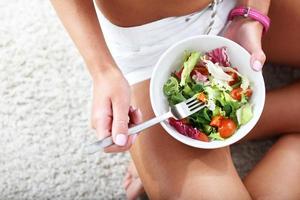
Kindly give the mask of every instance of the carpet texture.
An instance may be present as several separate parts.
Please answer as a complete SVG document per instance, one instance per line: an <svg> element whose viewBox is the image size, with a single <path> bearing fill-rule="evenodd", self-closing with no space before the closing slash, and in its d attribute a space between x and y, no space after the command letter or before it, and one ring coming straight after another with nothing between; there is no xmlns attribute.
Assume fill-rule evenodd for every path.
<svg viewBox="0 0 300 200"><path fill-rule="evenodd" d="M28 1L18 0L1 0L0 5L0 136L0 199L55 199L59 200L72 199L124 199L125 195L122 186L122 180L130 157L127 153L115 154L107 154L101 153L90 156L85 156L81 150L82 145L95 139L94 134L89 125L91 95L90 91L91 81L81 58L55 14L49 2L45 0L32 0ZM241 176L245 175L261 157L273 142L268 140L232 146L232 152L235 163ZM300 77L299 71L288 68L265 66L265 76L268 88L277 87L292 80Z"/></svg>

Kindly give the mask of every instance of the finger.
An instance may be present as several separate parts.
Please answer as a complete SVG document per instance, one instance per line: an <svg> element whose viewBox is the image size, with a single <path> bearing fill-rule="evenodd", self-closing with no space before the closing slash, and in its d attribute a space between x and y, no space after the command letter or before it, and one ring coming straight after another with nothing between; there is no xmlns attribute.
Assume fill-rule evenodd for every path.
<svg viewBox="0 0 300 200"><path fill-rule="evenodd" d="M132 178L132 174L127 171L125 176L123 180L123 187L126 189L131 181L133 177Z"/></svg>
<svg viewBox="0 0 300 200"><path fill-rule="evenodd" d="M132 178L129 178L125 180L123 184L123 188L126 190L130 184L132 180L130 179Z"/></svg>
<svg viewBox="0 0 300 200"><path fill-rule="evenodd" d="M141 123L142 121L142 114L140 109L135 109L131 107L130 110L129 114L130 120L129 127L131 127L136 126L136 125ZM131 141L131 145L133 145L138 136L138 132L137 134L135 134Z"/></svg>
<svg viewBox="0 0 300 200"><path fill-rule="evenodd" d="M263 51L261 46L261 42L260 39L254 38L250 38L250 40L244 43L242 43L242 46L251 54L250 63L251 66L253 70L257 71L261 71L261 70L266 59L266 57Z"/></svg>
<svg viewBox="0 0 300 200"><path fill-rule="evenodd" d="M111 131L110 133L109 129L103 127L102 123L96 123L100 125L97 125L95 131L96 129L96 136L98 140L101 140L105 138L110 136L111 135Z"/></svg>
<svg viewBox="0 0 300 200"><path fill-rule="evenodd" d="M250 64L253 70L257 71L261 71L265 62L266 58L266 57L262 49L261 40L261 34L262 33L258 32L257 33L253 35L248 37L249 39L250 40L242 44L248 51L251 55L250 62Z"/></svg>
<svg viewBox="0 0 300 200"><path fill-rule="evenodd" d="M131 146L134 142L137 136L138 135L131 135L130 137L129 135L127 142L124 146L120 146L115 144L108 147L104 148L104 152L106 153L110 153L123 152L129 150Z"/></svg>
<svg viewBox="0 0 300 200"><path fill-rule="evenodd" d="M93 120L92 118L93 124L93 126L96 130L96 134L98 138L98 139L102 139L110 135L111 135L112 114L110 103L103 103L103 105L102 106L98 106L100 107L94 111Z"/></svg>
<svg viewBox="0 0 300 200"><path fill-rule="evenodd" d="M122 152L127 150L130 149L131 145L134 144L135 141L138 135L130 135L126 145L122 147L121 147L117 145L113 145L104 149L105 152L108 153ZM128 113L130 120L130 126L133 126L142 122L142 114L140 110L141 109L135 109L134 107L130 106L129 111L129 115Z"/></svg>
<svg viewBox="0 0 300 200"><path fill-rule="evenodd" d="M128 138L127 134L128 132L128 118L129 104L129 100L124 99L120 98L118 98L113 101L113 115L112 130L112 134L114 143L120 146L126 146Z"/></svg>
<svg viewBox="0 0 300 200"><path fill-rule="evenodd" d="M141 186L143 185L140 178L134 178L136 179L132 179L131 184L125 189L129 192L126 192L127 198L129 200L137 199L139 194L142 194L144 192L144 188Z"/></svg>
<svg viewBox="0 0 300 200"><path fill-rule="evenodd" d="M127 171L125 177L124 175L124 180L122 181L126 181L126 180L131 178L132 175L130 175L132 174Z"/></svg>
<svg viewBox="0 0 300 200"><path fill-rule="evenodd" d="M266 57L262 49L260 49L256 50L256 51L252 53L250 62L251 64L252 69L256 71L261 71L263 67L263 65L266 59Z"/></svg>
<svg viewBox="0 0 300 200"><path fill-rule="evenodd" d="M131 127L138 124L142 122L142 114L140 109L136 109L130 108L129 116L130 120L130 124L129 126Z"/></svg>

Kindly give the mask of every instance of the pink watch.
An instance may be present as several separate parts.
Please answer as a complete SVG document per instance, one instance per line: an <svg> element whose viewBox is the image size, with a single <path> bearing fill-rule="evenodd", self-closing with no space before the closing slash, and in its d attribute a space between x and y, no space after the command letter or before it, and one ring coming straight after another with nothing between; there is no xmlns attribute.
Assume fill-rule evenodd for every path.
<svg viewBox="0 0 300 200"><path fill-rule="evenodd" d="M270 19L269 17L254 9L253 8L240 6L241 7L237 7L231 10L228 17L228 20L232 20L233 18L237 16L241 16L248 17L261 23L263 27L263 33L265 33L268 31L270 24Z"/></svg>

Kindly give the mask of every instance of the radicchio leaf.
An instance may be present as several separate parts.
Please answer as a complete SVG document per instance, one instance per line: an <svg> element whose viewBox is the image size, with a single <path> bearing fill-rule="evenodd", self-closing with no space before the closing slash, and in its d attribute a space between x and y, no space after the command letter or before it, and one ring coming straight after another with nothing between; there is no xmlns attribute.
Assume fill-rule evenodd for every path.
<svg viewBox="0 0 300 200"><path fill-rule="evenodd" d="M173 118L169 118L169 124L173 127L180 133L183 135L187 136L194 139L203 141L208 142L209 140L207 136L196 128L194 128L190 125L185 123L181 120L177 120Z"/></svg>
<svg viewBox="0 0 300 200"><path fill-rule="evenodd" d="M212 61L213 63L217 63L222 66L227 67L231 66L230 65L229 58L227 52L227 48L225 47L220 47L222 48L217 48L207 53L206 52L207 59Z"/></svg>

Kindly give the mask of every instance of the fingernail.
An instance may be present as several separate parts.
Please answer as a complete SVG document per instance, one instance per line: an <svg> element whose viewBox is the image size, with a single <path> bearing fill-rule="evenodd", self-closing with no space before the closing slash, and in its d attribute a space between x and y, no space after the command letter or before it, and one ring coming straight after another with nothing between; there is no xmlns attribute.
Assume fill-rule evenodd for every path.
<svg viewBox="0 0 300 200"><path fill-rule="evenodd" d="M262 65L260 61L257 60L253 62L253 69L256 71L260 71L262 69Z"/></svg>
<svg viewBox="0 0 300 200"><path fill-rule="evenodd" d="M132 144L134 144L136 139L138 135L134 135L132 139Z"/></svg>
<svg viewBox="0 0 300 200"><path fill-rule="evenodd" d="M133 112L137 109L133 106L130 106L129 110L131 111L129 112Z"/></svg>
<svg viewBox="0 0 300 200"><path fill-rule="evenodd" d="M115 140L116 138L115 143L116 144L120 146L125 146L126 142L127 142L127 138L126 135L122 134L118 134L118 136L117 134Z"/></svg>

